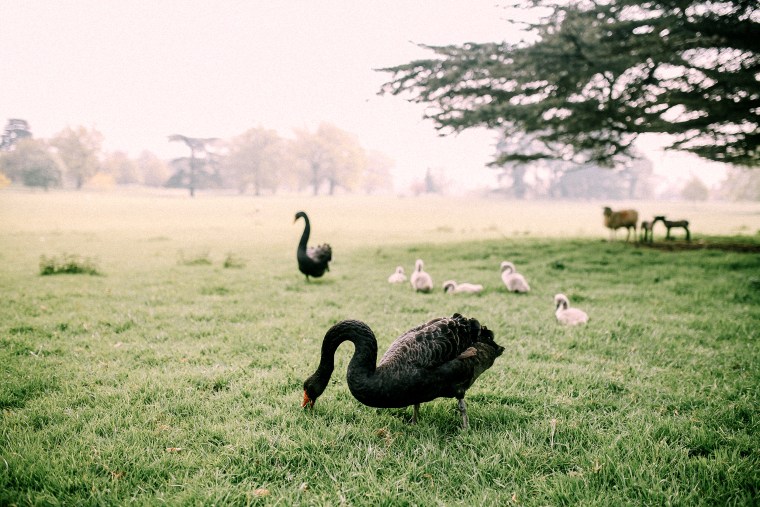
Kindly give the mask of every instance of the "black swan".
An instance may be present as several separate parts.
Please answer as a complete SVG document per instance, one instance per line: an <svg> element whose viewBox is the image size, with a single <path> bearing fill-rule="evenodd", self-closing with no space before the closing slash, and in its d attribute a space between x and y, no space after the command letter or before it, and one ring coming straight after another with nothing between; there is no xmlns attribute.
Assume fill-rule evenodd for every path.
<svg viewBox="0 0 760 507"><path fill-rule="evenodd" d="M365 323L354 320L344 320L334 325L327 331L322 345L320 362L316 372L305 381L302 407L311 407L326 388L334 368L334 354L339 345L346 340L353 342L355 349L347 370L347 384L353 396L360 402L368 406L382 408L398 408L414 405L412 424L416 423L420 404L441 397L454 397L458 399L464 429L469 425L464 398L465 392L484 371L489 368L504 349L495 343L492 332L475 320L455 314L450 318L437 318L408 331L395 340L376 366L377 346L375 335Z"/></svg>
<svg viewBox="0 0 760 507"><path fill-rule="evenodd" d="M332 256L332 251L329 244L323 244L316 247L311 247L307 248L307 244L310 234L310 222L308 217L304 211L298 211L295 216L294 223L300 218L304 218L305 226L297 250L297 258L299 270L306 276L308 282L310 277L321 277L329 268L328 264L331 260Z"/></svg>

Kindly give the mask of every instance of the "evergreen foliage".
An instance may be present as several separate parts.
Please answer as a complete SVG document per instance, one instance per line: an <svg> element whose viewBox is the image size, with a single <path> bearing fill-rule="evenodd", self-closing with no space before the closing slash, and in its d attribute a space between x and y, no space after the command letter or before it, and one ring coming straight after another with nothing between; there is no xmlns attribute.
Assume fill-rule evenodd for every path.
<svg viewBox="0 0 760 507"><path fill-rule="evenodd" d="M700 0L616 0L559 2L555 0L529 0L523 7L550 8L552 13L527 28L536 38L536 43L471 43L447 46L425 46L436 56L381 70L392 74L392 80L383 86L380 93L409 96L411 101L433 105L427 116L445 133L481 126L503 130L505 137L527 132L545 145L542 150L518 151L501 154L495 163L522 162L544 158L555 158L612 165L632 156L632 144L640 133L662 133L676 136L669 149L692 152L705 159L749 166L759 165L760 119L760 9L756 2L742 0L711 2Z"/></svg>

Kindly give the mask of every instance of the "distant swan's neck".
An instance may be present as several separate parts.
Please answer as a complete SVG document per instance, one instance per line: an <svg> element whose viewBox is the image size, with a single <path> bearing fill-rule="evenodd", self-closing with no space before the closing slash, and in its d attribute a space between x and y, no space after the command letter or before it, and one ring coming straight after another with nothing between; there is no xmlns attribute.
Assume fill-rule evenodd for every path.
<svg viewBox="0 0 760 507"><path fill-rule="evenodd" d="M308 217L304 215L303 217L305 224L303 232L298 246L299 250L305 251L307 246L308 241L310 234L310 223Z"/></svg>

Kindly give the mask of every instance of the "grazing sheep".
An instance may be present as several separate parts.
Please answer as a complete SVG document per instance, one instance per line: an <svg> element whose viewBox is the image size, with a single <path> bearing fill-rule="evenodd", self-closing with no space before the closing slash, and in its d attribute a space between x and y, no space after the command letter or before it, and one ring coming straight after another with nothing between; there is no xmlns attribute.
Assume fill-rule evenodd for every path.
<svg viewBox="0 0 760 507"><path fill-rule="evenodd" d="M604 225L611 230L610 235L610 239L613 240L617 229L625 227L627 231L626 241L629 241L632 228L633 230L635 240L637 232L638 213L636 210L630 209L615 211L608 207L604 207Z"/></svg>
<svg viewBox="0 0 760 507"><path fill-rule="evenodd" d="M479 293L483 291L483 286L479 284L463 283L458 283L453 280L449 280L443 283L443 287L444 293Z"/></svg>
<svg viewBox="0 0 760 507"><path fill-rule="evenodd" d="M673 221L667 220L665 216L656 216L652 223L652 227L659 221L663 222L667 230L666 239L671 239L670 232L672 228L683 228L686 234L685 241L690 241L689 221L685 220Z"/></svg>
<svg viewBox="0 0 760 507"><path fill-rule="evenodd" d="M560 293L554 296L554 302L556 310L555 314L558 322L565 325L576 325L588 323L588 315L583 311L577 308L573 308L569 307L569 301L566 295Z"/></svg>
<svg viewBox="0 0 760 507"><path fill-rule="evenodd" d="M503 261L500 266L501 272L501 277L508 290L511 292L525 293L530 291L530 287L524 276L516 272L514 264L508 261Z"/></svg>
<svg viewBox="0 0 760 507"><path fill-rule="evenodd" d="M640 228L641 231L640 242L647 242L651 243L653 240L652 227L653 229L653 222L647 221L642 221Z"/></svg>
<svg viewBox="0 0 760 507"><path fill-rule="evenodd" d="M417 259L415 265L415 269L410 278L410 283L415 291L427 293L432 291L433 285L432 277L428 273L423 270L423 262L421 259Z"/></svg>
<svg viewBox="0 0 760 507"><path fill-rule="evenodd" d="M407 278L404 272L404 268L401 266L397 266L395 272L388 277L388 282L393 284L397 283L401 283L406 282Z"/></svg>

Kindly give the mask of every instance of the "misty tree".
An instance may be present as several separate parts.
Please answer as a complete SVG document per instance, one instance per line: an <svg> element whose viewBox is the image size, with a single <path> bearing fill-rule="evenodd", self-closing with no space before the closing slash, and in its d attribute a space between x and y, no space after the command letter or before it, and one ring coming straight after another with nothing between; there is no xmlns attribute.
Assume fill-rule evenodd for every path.
<svg viewBox="0 0 760 507"><path fill-rule="evenodd" d="M692 152L706 159L756 167L760 161L760 19L760 8L756 1L654 0L646 3L639 0L526 0L522 7L549 8L551 13L536 23L526 25L535 42L426 46L435 56L382 70L392 74L392 80L384 85L380 92L406 96L413 102L429 104L426 114L444 134L474 127L498 128L510 135L525 132L544 142L546 149L538 153L544 158L555 158L613 166L630 157L635 138L642 133L660 133L674 136L670 149ZM519 163L525 155L518 151L510 154Z"/></svg>
<svg viewBox="0 0 760 507"><path fill-rule="evenodd" d="M526 178L529 167L542 158L539 153L544 143L533 135L517 132L510 135L504 135L499 138L496 144L496 158L488 165L499 170L498 181L507 188L516 199L524 199L528 189ZM517 152L521 153L521 157L513 157L512 154Z"/></svg>
<svg viewBox="0 0 760 507"><path fill-rule="evenodd" d="M67 127L53 137L50 143L56 150L59 157L65 168L67 174L74 182L77 189L81 189L85 182L99 171L100 164L99 159L103 138L99 131L80 126L75 128Z"/></svg>
<svg viewBox="0 0 760 507"><path fill-rule="evenodd" d="M9 119L3 133L0 137L0 151L8 151L12 150L16 143L22 139L31 138L32 134L28 122L22 119Z"/></svg>
<svg viewBox="0 0 760 507"><path fill-rule="evenodd" d="M361 186L365 193L370 194L380 191L380 192L391 190L393 186L393 179L391 174L391 170L394 165L394 161L384 153L377 151L371 150L366 153L366 168L362 177Z"/></svg>
<svg viewBox="0 0 760 507"><path fill-rule="evenodd" d="M200 186L209 186L211 181L219 181L217 158L211 149L219 140L218 138L192 138L177 134L168 136L169 142L183 142L190 150L190 156L178 158L171 161L176 173L166 182L167 186L189 188L190 197L194 197L196 188Z"/></svg>
<svg viewBox="0 0 760 507"><path fill-rule="evenodd" d="M317 131L322 146L326 153L325 175L328 185L328 191L331 196L339 186L350 191L356 186L365 170L367 161L365 151L361 146L356 136L329 124L321 124Z"/></svg>
<svg viewBox="0 0 760 507"><path fill-rule="evenodd" d="M43 188L46 190L51 187L60 186L62 178L61 165L44 141L26 137L15 142L13 150L0 153L0 172L4 173L11 181L20 182L26 186Z"/></svg>
<svg viewBox="0 0 760 507"><path fill-rule="evenodd" d="M631 199L650 197L654 191L652 181L654 177L654 165L650 159L636 150L631 153L634 157L624 162L620 171L621 176L628 188L628 192L626 198Z"/></svg>
<svg viewBox="0 0 760 507"><path fill-rule="evenodd" d="M690 201L706 201L709 196L709 189L702 180L695 176L692 176L690 180L686 183L681 191L681 197Z"/></svg>
<svg viewBox="0 0 760 507"><path fill-rule="evenodd" d="M248 187L253 187L255 195L260 195L264 189L275 191L277 187L284 167L285 144L276 131L271 129L253 128L234 138L228 144L229 152L223 162L224 172L230 177L241 194L245 192Z"/></svg>
<svg viewBox="0 0 760 507"><path fill-rule="evenodd" d="M620 170L610 170L591 164L579 165L562 173L551 192L553 196L569 199L624 199L629 198L629 187L626 180L620 176Z"/></svg>
<svg viewBox="0 0 760 507"><path fill-rule="evenodd" d="M297 155L304 163L304 179L312 188L313 195L317 195L322 184L326 177L326 169L328 156L318 135L305 129L295 129L296 139L294 145Z"/></svg>
<svg viewBox="0 0 760 507"><path fill-rule="evenodd" d="M296 130L296 139L294 144L297 154L305 163L305 178L313 190L313 194L317 195L321 186L327 183L329 195L333 194L337 187L351 189L358 181L366 165L366 154L354 136L330 124L322 123L314 133L302 129Z"/></svg>
<svg viewBox="0 0 760 507"><path fill-rule="evenodd" d="M451 182L446 176L445 171L441 168L427 168L423 179L413 181L410 185L409 189L413 195L417 196L421 194L443 194L447 191L451 184Z"/></svg>
<svg viewBox="0 0 760 507"><path fill-rule="evenodd" d="M171 176L170 171L166 163L153 153L147 150L143 150L135 161L140 175L140 179L145 185L153 187L163 187Z"/></svg>
<svg viewBox="0 0 760 507"><path fill-rule="evenodd" d="M122 151L115 151L105 155L101 164L101 171L106 174L110 175L117 184L126 185L137 184L142 183L138 166L135 160L131 159L128 154Z"/></svg>
<svg viewBox="0 0 760 507"><path fill-rule="evenodd" d="M650 160L634 150L631 154L636 157L619 163L617 167L611 170L592 163L581 164L557 159L547 159L541 154L546 147L545 142L533 135L525 133L515 133L509 136L500 137L496 144L496 154L489 166L499 171L498 179L504 193L518 199L530 197L597 198L635 199L651 195L652 189L653 166ZM513 154L520 153L519 157Z"/></svg>
<svg viewBox="0 0 760 507"><path fill-rule="evenodd" d="M721 195L728 199L736 201L760 201L760 171L757 171L742 167L732 167L728 169L726 180L723 181L720 189Z"/></svg>

